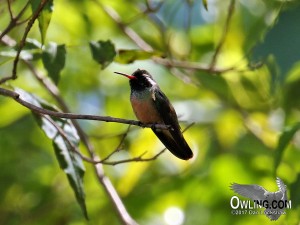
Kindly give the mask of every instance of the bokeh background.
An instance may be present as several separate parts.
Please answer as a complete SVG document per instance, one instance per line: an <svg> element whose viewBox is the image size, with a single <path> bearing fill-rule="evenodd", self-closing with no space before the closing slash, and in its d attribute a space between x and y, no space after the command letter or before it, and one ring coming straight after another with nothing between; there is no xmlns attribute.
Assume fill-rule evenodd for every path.
<svg viewBox="0 0 300 225"><path fill-rule="evenodd" d="M192 160L184 161L177 159L167 151L155 160L147 162L132 162L104 167L106 175L110 178L131 215L138 223L148 225L154 224L177 225L236 224L299 224L300 218L300 163L300 135L299 130L300 98L300 6L299 1L262 0L240 1L207 0L207 11L204 6L206 1L180 0L152 1L54 0L52 16L44 43L47 47L52 42L66 45L66 62L60 76L58 88L73 113L101 115L131 119L135 119L129 100L130 89L127 80L112 73L116 71L130 74L138 68L148 70L174 105L183 128L195 122L184 134L195 155ZM0 96L0 224L10 225L21 224L68 224L72 225L89 224L121 224L111 203L96 178L91 163L84 162L86 168L84 184L89 221L85 220L67 180L56 159L51 142L37 124L29 110L7 97ZM271 191L278 191L275 180L278 175L288 187L288 194L293 206L275 222L262 215L231 215L230 199L234 194L229 187L231 183L258 184ZM98 154L103 158L115 150L128 126L123 124L94 121L80 121L80 125L89 136ZM104 69L93 59L90 49L90 41L111 41L117 51L123 50L142 49L124 33L123 27L133 29L152 49L152 53L129 59L124 56L118 56ZM164 147L150 130L132 126L122 146L122 150L111 157L111 161L125 159L141 155L146 151L145 157L152 157ZM19 87L55 105L59 105L34 77L26 65L21 61L18 67L18 79L4 83L2 87ZM14 48L0 43L0 78L4 77L11 73L15 52ZM0 6L0 31L4 30L11 21L6 1L2 0ZM15 27L7 34L19 43L27 23ZM40 57L31 60L36 70L47 76L47 72ZM41 42L37 20L29 33L28 38ZM25 1L10 1L11 11L16 15L24 7ZM172 64L166 66L158 59L184 62L182 68ZM21 19L29 17L33 13L28 6ZM119 18L119 22L109 14L112 10ZM33 55L41 50L35 49L27 53ZM191 61L197 68L191 68ZM87 151L81 146L82 153Z"/></svg>

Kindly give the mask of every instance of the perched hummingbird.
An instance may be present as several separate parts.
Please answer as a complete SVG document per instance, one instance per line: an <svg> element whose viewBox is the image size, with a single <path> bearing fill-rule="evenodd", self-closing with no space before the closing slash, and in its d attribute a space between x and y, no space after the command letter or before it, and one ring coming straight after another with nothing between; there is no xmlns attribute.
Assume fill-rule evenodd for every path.
<svg viewBox="0 0 300 225"><path fill-rule="evenodd" d="M193 157L193 153L182 135L178 121L177 115L174 109L169 100L166 96L160 89L158 85L147 70L142 70L138 69L131 75L126 74L118 72L114 72L130 79L129 84L130 82L131 92L130 99L133 110L136 116L142 123L147 124L163 124L172 126L170 129L159 129L151 128L155 134L170 152L179 158L185 160L187 160Z"/></svg>

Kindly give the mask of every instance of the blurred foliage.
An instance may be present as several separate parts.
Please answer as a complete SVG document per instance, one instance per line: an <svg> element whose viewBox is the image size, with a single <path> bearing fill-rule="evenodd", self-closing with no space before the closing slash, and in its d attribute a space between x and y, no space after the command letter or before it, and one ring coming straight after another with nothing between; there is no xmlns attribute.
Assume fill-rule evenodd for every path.
<svg viewBox="0 0 300 225"><path fill-rule="evenodd" d="M152 162L134 162L105 167L105 171L112 181L132 217L141 224L187 225L192 224L299 224L300 216L299 177L300 141L299 123L300 115L300 58L299 1L267 0L237 0L224 37L230 1L212 0L194 1L190 0L142 1L130 1L84 0L80 1L56 0L49 3L30 31L20 59L29 60L37 71L48 76L57 83L62 96L74 113L90 114L135 119L129 101L129 88L127 80L113 74L113 70L131 74L136 68L144 68L150 72L173 103L184 128L191 122L196 122L184 135L194 152L194 158L186 162L177 159L167 151ZM97 182L91 164L84 162L86 170L83 180L86 196L86 205L90 220L86 221L63 173L59 168L51 142L43 133L28 110L11 99L0 96L0 224L12 225L17 224L121 224L109 199ZM280 177L288 186L292 207L275 222L270 222L267 217L259 215L231 215L230 199L235 194L228 188L232 182L261 185L272 192L276 190L275 176ZM118 146L127 126L123 124L92 121L79 121L82 127L91 138L97 152L103 158L110 154ZM111 157L112 161L138 156L147 151L145 157L150 157L159 152L163 146L149 129L132 127L122 146L122 150ZM21 60L18 66L18 78L2 84L3 88L17 87L35 95L53 105L59 106L32 74L32 70ZM0 79L11 74L14 59L18 48L0 42ZM7 35L18 43L24 34L27 20L35 10L38 1L32 1L31 7L26 8L18 21L26 21L11 27ZM11 21L7 1L0 1L0 32L4 31ZM125 33L131 28L151 47L151 51L139 48ZM172 64L176 60L204 65L204 71L187 68L174 68ZM10 1L12 15L17 16L27 2L21 1ZM163 57L172 63L165 66L155 59ZM107 14L111 12L121 17L114 20ZM217 57L215 65L210 68L213 57ZM85 148L80 145L81 150L86 153ZM221 50L214 56L219 46Z"/></svg>

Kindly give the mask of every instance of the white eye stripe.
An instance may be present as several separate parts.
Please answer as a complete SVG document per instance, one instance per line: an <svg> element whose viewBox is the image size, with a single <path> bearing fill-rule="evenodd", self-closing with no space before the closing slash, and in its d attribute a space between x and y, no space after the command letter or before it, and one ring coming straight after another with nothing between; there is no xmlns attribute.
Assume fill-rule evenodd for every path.
<svg viewBox="0 0 300 225"><path fill-rule="evenodd" d="M153 86L157 85L156 84L156 82L148 76L145 76L149 83Z"/></svg>

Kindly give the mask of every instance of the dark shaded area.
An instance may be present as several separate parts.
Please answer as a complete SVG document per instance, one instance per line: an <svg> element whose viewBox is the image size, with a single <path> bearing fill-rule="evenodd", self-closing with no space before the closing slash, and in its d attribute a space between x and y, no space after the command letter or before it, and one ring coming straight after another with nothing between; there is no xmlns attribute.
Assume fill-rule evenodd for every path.
<svg viewBox="0 0 300 225"><path fill-rule="evenodd" d="M254 54L254 59L263 60L270 54L274 55L279 66L281 71L280 75L281 79L284 79L285 75L296 62L300 60L300 15L300 5L295 5L295 7L281 13L275 26L269 31L264 39L263 43L259 44L255 49Z"/></svg>

